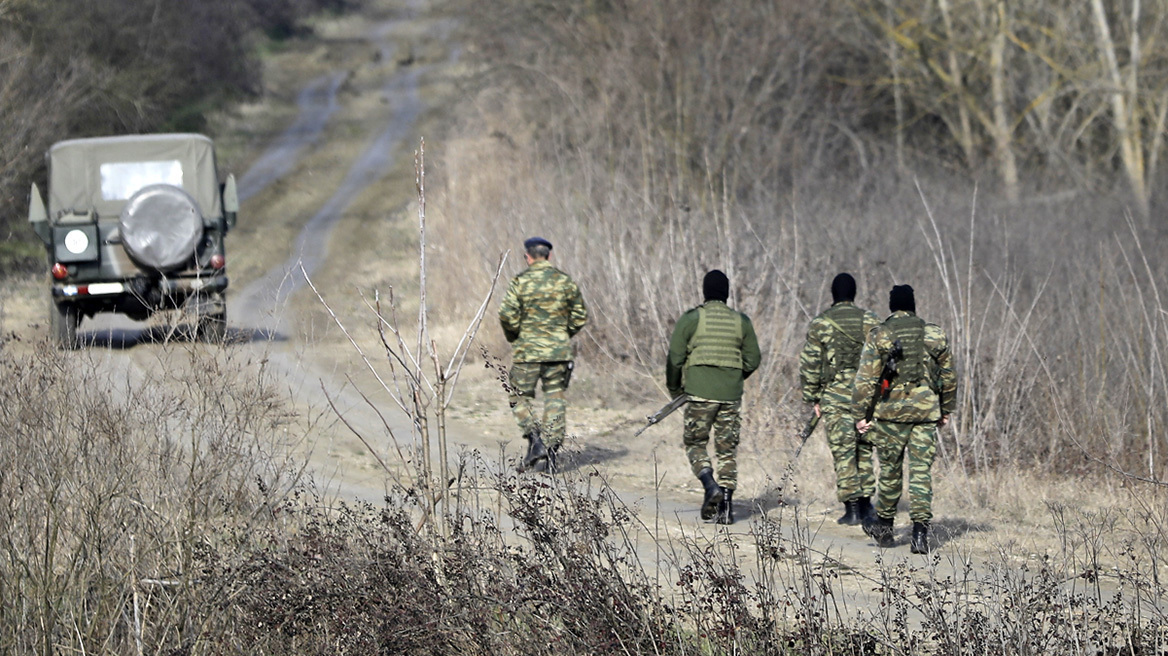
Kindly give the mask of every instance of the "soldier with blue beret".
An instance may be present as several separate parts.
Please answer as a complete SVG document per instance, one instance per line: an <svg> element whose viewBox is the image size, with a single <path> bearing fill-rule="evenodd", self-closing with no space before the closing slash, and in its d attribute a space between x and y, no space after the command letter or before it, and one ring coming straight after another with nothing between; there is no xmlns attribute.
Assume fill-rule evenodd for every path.
<svg viewBox="0 0 1168 656"><path fill-rule="evenodd" d="M541 237L531 237L524 241L525 257L528 267L512 279L499 309L499 319L507 340L511 343L513 364L509 374L509 401L522 434L528 445L523 464L524 470L555 471L557 454L566 434L566 396L574 360L574 350L570 341L586 324L588 315L580 290L571 277L550 263L552 243ZM542 382L544 400L542 421L537 418L533 407L537 386Z"/></svg>

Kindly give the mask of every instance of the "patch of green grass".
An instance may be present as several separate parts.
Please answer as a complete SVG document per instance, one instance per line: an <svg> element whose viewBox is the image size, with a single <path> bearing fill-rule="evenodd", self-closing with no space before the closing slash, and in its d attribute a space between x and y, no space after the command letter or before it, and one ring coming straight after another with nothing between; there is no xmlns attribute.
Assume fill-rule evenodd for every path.
<svg viewBox="0 0 1168 656"><path fill-rule="evenodd" d="M24 238L10 236L10 238L0 243L0 275L8 275L16 273L29 273L43 267L45 260L45 254L43 246L32 237Z"/></svg>

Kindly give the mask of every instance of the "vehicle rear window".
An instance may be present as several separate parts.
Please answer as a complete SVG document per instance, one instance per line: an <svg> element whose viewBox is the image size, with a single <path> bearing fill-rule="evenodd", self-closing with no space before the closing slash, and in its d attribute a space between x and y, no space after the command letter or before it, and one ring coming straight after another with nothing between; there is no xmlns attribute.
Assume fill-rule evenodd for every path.
<svg viewBox="0 0 1168 656"><path fill-rule="evenodd" d="M177 160L106 163L100 166L102 199L110 201L126 200L143 187L153 184L168 184L182 188L183 172L181 162Z"/></svg>

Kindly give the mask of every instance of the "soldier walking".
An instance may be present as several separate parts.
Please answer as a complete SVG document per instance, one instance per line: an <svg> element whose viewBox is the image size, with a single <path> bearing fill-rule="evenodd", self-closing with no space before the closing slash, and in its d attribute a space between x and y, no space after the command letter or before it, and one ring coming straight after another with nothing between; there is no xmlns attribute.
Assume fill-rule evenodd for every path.
<svg viewBox="0 0 1168 656"><path fill-rule="evenodd" d="M564 440L566 429L566 391L570 383L574 354L570 339L586 325L587 310L579 290L570 276L550 264L552 245L547 239L532 237L524 242L527 268L512 279L499 310L499 317L506 339L511 343L513 364L509 374L510 405L528 447L523 464L524 470L555 471L557 453ZM542 380L544 408L542 423L536 419L533 407L537 385Z"/></svg>
<svg viewBox="0 0 1168 656"><path fill-rule="evenodd" d="M852 413L852 388L866 336L881 322L875 313L855 306L856 282L849 273L839 273L830 285L834 304L811 321L800 357L800 375L803 400L812 405L816 416L822 417L825 424L828 445L833 458L838 500L844 504L845 512L837 521L846 525L857 525L873 514L871 499L875 489L875 478L872 460L873 446L856 428L856 418Z"/></svg>
<svg viewBox="0 0 1168 656"><path fill-rule="evenodd" d="M955 407L957 384L946 335L941 328L916 317L913 289L906 284L892 287L889 304L890 316L870 334L862 352L852 395L852 410L857 419L857 430L875 445L880 467L875 517L864 522L864 530L881 547L892 547L894 520L903 485L903 464L907 453L909 472L909 513L913 528L910 548L912 553L924 554L929 552L928 530L932 515L932 486L931 467L935 458L937 428L946 425ZM889 378L887 391L882 390L882 380L889 377L884 370L889 357L894 351L899 355L894 374ZM871 419L867 418L874 401Z"/></svg>
<svg viewBox="0 0 1168 656"><path fill-rule="evenodd" d="M761 354L753 325L747 316L728 307L729 283L727 276L719 270L712 270L705 275L703 282L704 303L681 315L672 334L666 367L666 385L671 397L686 393L691 398L685 409L683 443L693 471L705 489L700 514L703 520L715 519L720 524L732 524L734 520L732 496L737 484L736 450L739 443L741 398L743 394L743 382L760 366ZM713 433L717 480L708 452L708 443Z"/></svg>

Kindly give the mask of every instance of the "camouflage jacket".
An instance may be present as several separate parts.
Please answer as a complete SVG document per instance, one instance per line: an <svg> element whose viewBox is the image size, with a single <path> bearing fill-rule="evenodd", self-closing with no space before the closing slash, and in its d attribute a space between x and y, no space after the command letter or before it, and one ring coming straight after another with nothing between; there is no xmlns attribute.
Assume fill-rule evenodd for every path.
<svg viewBox="0 0 1168 656"><path fill-rule="evenodd" d="M936 324L925 323L923 336L928 374L924 380L899 382L894 379L887 399L877 400L873 418L898 423L924 423L938 421L942 416L951 414L956 408L957 381L946 335ZM862 353L852 392L852 415L863 419L874 396L878 391L878 384L885 360L893 345L893 340L886 324L881 324L869 334ZM899 311L892 314L888 319L915 315L909 312Z"/></svg>
<svg viewBox="0 0 1168 656"><path fill-rule="evenodd" d="M577 285L570 277L544 260L538 260L512 279L499 311L499 318L507 340L512 343L513 362L552 362L573 360L573 352L569 340L585 326L587 319L587 310Z"/></svg>
<svg viewBox="0 0 1168 656"><path fill-rule="evenodd" d="M855 370L851 368L833 370L832 365L837 359L837 351L844 340L850 339L840 329L840 318L833 316L840 314L841 310L858 309L853 303L844 301L836 304L813 319L808 327L806 342L800 354L799 369L803 400L807 403L819 403L823 412L851 413L853 379ZM879 317L871 311L862 310L862 326L859 333L859 344L855 345L861 347L870 331L881 323ZM857 348L854 352L858 356L861 350Z"/></svg>

